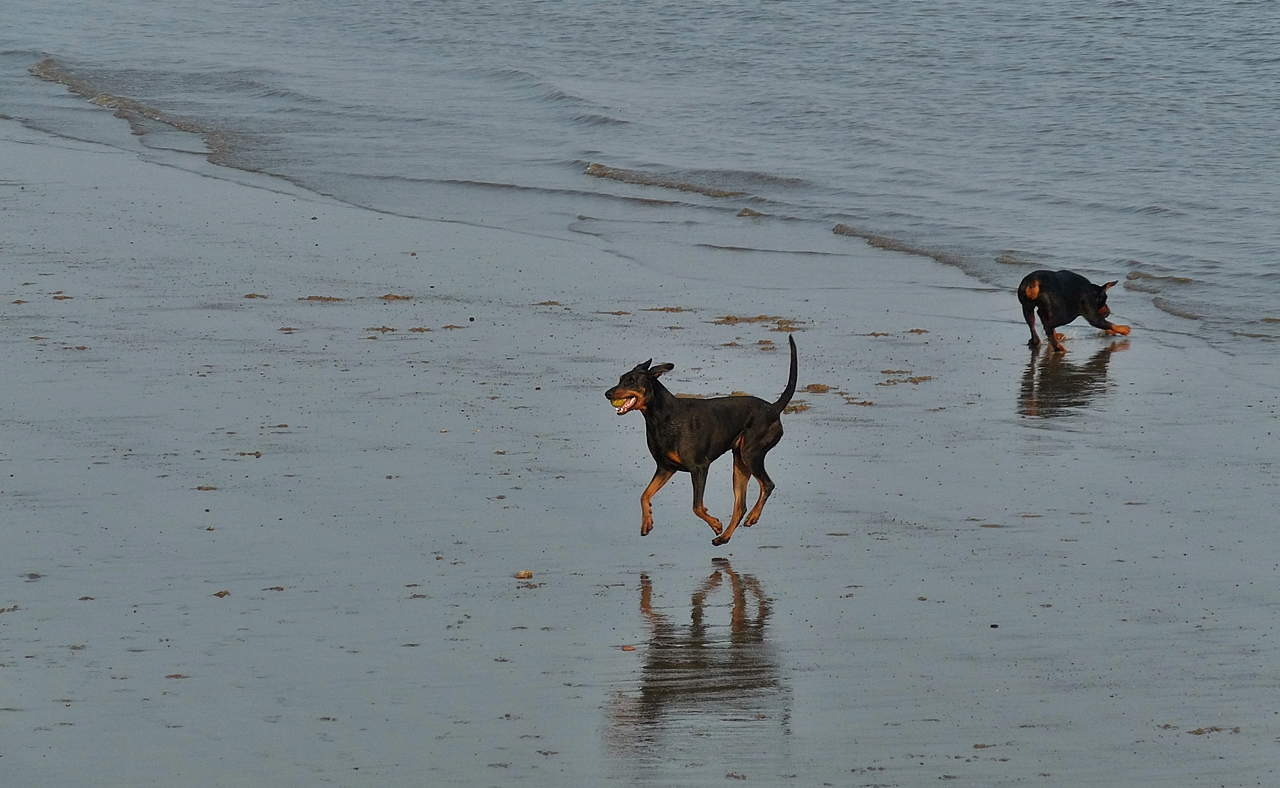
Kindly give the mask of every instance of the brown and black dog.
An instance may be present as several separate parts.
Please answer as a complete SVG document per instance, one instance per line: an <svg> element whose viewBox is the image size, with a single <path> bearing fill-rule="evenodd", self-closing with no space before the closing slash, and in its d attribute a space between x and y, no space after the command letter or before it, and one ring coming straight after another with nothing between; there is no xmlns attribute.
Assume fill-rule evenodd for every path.
<svg viewBox="0 0 1280 788"><path fill-rule="evenodd" d="M790 376L781 397L774 404L752 396L734 396L700 399L675 397L657 378L674 368L672 364L651 365L651 360L642 363L620 377L619 384L604 393L621 415L636 410L644 414L648 447L658 467L652 480L641 496L642 519L641 536L647 535L653 527L651 499L677 471L690 472L693 486L693 512L715 531L714 545L726 544L739 524L749 527L758 522L764 505L775 486L764 469L764 457L784 435L779 416L794 395L797 379L797 349L790 335ZM727 529L708 512L703 501L708 470L713 461L732 449L733 457L734 511ZM760 497L744 520L748 482L753 475L760 485Z"/></svg>
<svg viewBox="0 0 1280 788"><path fill-rule="evenodd" d="M1110 310L1106 303L1107 291L1118 282L1114 281L1101 285L1094 285L1081 275L1065 270L1055 272L1040 270L1027 275L1018 287L1017 296L1022 306L1024 317L1031 331L1030 347L1035 348L1041 343L1035 327L1034 312L1038 309L1041 322L1054 352L1066 352L1060 341L1065 337L1055 332L1057 327L1065 325L1082 316L1093 326L1115 335L1129 335L1129 326L1114 324L1107 320Z"/></svg>

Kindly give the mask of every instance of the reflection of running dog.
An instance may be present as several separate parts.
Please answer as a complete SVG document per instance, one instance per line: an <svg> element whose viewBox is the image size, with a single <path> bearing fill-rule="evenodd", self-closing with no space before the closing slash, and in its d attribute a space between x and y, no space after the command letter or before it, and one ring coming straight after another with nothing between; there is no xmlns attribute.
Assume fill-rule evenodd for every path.
<svg viewBox="0 0 1280 788"><path fill-rule="evenodd" d="M641 576L639 607L650 629L637 693L619 694L611 706L611 739L619 752L649 751L665 764L681 750L735 746L765 756L774 748L762 742L777 742L779 730L786 731L789 721L790 693L784 685L775 652L765 637L771 605L754 576L737 574L725 559L714 559L715 571L693 592L689 625L678 625L653 605L654 593L649 577ZM727 629L723 621L714 622L716 606L710 601L727 578L733 596ZM659 734L669 727L673 735L664 739ZM693 738L682 735L691 729L699 732Z"/></svg>
<svg viewBox="0 0 1280 788"><path fill-rule="evenodd" d="M1052 349L1060 353L1066 350L1061 344L1062 335L1055 332L1056 328L1065 325L1082 316L1092 325L1112 334L1127 335L1131 332L1128 326L1113 324L1107 320L1110 310L1106 303L1107 291L1118 282L1112 281L1100 286L1092 284L1084 276L1065 270L1054 272L1042 270L1027 275L1020 284L1017 293L1031 336L1028 345L1034 348L1040 344L1033 313L1037 310Z"/></svg>
<svg viewBox="0 0 1280 788"><path fill-rule="evenodd" d="M636 409L644 414L648 447L657 464L655 475L641 496L642 518L641 536L647 535L653 527L651 498L678 471L688 472L692 476L694 513L711 527L717 536L711 541L713 545L727 544L739 523L749 527L757 522L774 485L764 468L764 457L783 437L780 415L794 393L797 380L797 353L794 339L790 337L790 376L781 397L772 404L753 396L734 396L699 399L677 398L660 383L658 377L674 368L670 363L650 367L650 359L621 376L618 385L605 392L620 416ZM732 517L727 529L704 506L705 485L710 464L731 449L734 457L733 480L735 503ZM753 475L760 485L760 497L745 519L747 485Z"/></svg>

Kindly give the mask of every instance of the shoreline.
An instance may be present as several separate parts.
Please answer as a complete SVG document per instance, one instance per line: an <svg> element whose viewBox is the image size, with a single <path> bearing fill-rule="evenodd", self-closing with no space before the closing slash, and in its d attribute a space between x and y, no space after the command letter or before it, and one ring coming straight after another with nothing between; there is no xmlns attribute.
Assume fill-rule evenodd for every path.
<svg viewBox="0 0 1280 788"><path fill-rule="evenodd" d="M378 214L287 187L271 192L141 160L131 153L0 124L0 156L13 163L0 190L6 369L0 478L10 572L0 589L0 663L12 736L0 748L4 771L28 784L201 785L420 784L424 774L448 784L722 783L726 775L821 782L910 784L952 776L981 785L1011 785L1049 774L1051 783L1148 785L1194 777L1241 785L1269 774L1277 723L1263 700L1277 656L1270 608L1279 558L1266 516L1276 493L1276 394L1197 339L1164 332L1170 320L1130 298L1111 303L1134 334L1118 343L1072 324L1065 358L1031 356L1015 300L939 263L744 221L749 251L708 250L699 261L664 259L662 238L642 249ZM787 434L768 458L777 489L760 523L718 550L689 510L688 480L678 477L654 500L655 532L640 540L638 497L652 471L638 417L618 419L602 395L623 371L648 357L677 364L667 383L677 393L776 395L787 377L778 320L724 322L763 314L797 323L802 411L783 417ZM706 667L724 673L720 649L735 649L769 680L739 694L678 675L660 657L672 637L694 646L687 623L708 583ZM706 501L718 517L730 503L728 463L713 466Z"/></svg>

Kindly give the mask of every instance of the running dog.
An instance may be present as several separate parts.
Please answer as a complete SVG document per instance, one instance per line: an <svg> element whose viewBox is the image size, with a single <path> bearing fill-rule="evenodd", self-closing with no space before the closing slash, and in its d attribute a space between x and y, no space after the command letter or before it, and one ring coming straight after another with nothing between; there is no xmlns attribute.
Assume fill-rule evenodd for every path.
<svg viewBox="0 0 1280 788"><path fill-rule="evenodd" d="M710 526L716 535L711 544L719 546L728 542L739 523L749 528L759 520L764 504L775 486L764 469L764 457L780 440L784 432L779 418L795 392L797 380L797 352L794 340L790 335L790 373L784 392L773 404L753 396L734 396L699 399L675 397L658 379L675 367L668 363L651 366L652 360L641 363L620 377L619 384L604 393L621 416L634 410L644 414L648 447L658 468L641 497L642 519L641 536L647 535L653 527L651 499L677 471L689 472L693 481L693 512ZM727 529L708 512L703 501L708 470L713 461L732 449L733 457L734 511ZM745 518L748 481L754 475L760 486L760 497Z"/></svg>

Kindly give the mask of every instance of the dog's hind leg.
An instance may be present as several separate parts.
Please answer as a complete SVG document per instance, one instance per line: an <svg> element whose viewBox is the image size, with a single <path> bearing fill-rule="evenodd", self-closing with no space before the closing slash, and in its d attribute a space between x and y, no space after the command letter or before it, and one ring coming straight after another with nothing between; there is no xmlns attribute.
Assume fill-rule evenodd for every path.
<svg viewBox="0 0 1280 788"><path fill-rule="evenodd" d="M1035 323L1035 307L1034 303L1024 303L1022 308L1025 319L1029 327L1031 335L1028 345L1033 348L1039 347L1040 339L1037 333Z"/></svg>
<svg viewBox="0 0 1280 788"><path fill-rule="evenodd" d="M760 496L743 523L747 527L751 527L759 521L764 506L775 486L764 468L764 457L762 456L752 462L751 473L757 480L760 486Z"/></svg>
<svg viewBox="0 0 1280 788"><path fill-rule="evenodd" d="M734 455L733 473L734 507L733 514L728 527L713 540L712 544L717 546L727 543L738 525L742 522L742 518L746 510L746 497L750 474L749 468L735 446Z"/></svg>

